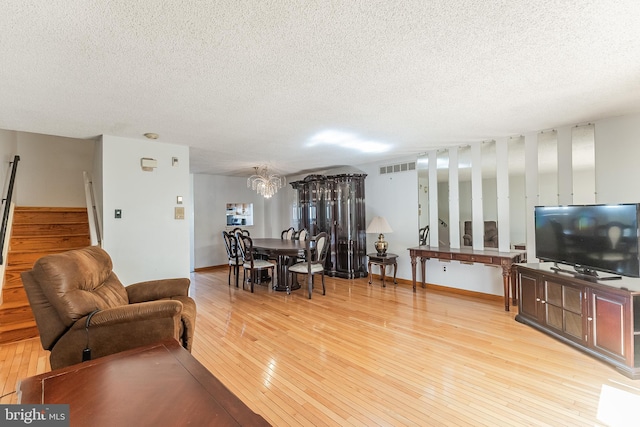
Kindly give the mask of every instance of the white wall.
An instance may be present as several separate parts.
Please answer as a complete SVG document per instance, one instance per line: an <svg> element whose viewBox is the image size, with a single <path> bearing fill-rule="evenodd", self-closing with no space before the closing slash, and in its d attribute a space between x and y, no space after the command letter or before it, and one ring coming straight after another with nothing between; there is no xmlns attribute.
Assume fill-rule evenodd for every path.
<svg viewBox="0 0 640 427"><path fill-rule="evenodd" d="M384 216L388 221L394 233L385 234L385 239L389 244L388 251L399 255L397 277L407 280L412 278L410 257L407 248L418 246L418 180L416 171L410 171L383 175L379 175L379 164L357 165L368 175L365 181L367 224L377 215ZM426 282L454 288L464 289L489 294L502 295L503 291L501 269L479 265L469 265L456 262L441 262L437 260L428 260L426 266ZM374 251L375 236L367 235L367 252ZM413 158L393 160L387 163L399 163L416 160ZM417 279L420 280L420 272Z"/></svg>
<svg viewBox="0 0 640 427"><path fill-rule="evenodd" d="M596 178L596 203L635 203L640 202L640 168L639 164L640 154L640 114L636 114L597 121L595 126Z"/></svg>
<svg viewBox="0 0 640 427"><path fill-rule="evenodd" d="M526 242L526 229L525 225L526 209L525 186L525 180L524 175L519 174L509 176L510 194L510 205L509 212L512 217L510 223L510 240L511 244L517 244ZM520 219L514 220L514 217Z"/></svg>
<svg viewBox="0 0 640 427"><path fill-rule="evenodd" d="M5 198L9 180L11 167L10 162L12 162L17 152L17 132L4 130L0 129L0 180L2 191L2 197Z"/></svg>
<svg viewBox="0 0 640 427"><path fill-rule="evenodd" d="M86 207L83 171L91 172L93 167L93 159L96 141L76 139L22 132L17 132L17 145L20 158L16 182L15 203L19 206L78 207Z"/></svg>
<svg viewBox="0 0 640 427"><path fill-rule="evenodd" d="M164 278L189 276L189 225L188 221L190 201L189 147L152 141L106 136L102 136L102 192L104 248L112 257L115 271L125 285L140 281ZM140 164L141 157L155 158L159 166L151 172L142 171ZM180 206L185 207L185 220L174 219L174 208ZM122 209L122 219L113 218L115 209ZM178 157L178 166L172 166L172 157ZM177 196L183 196L182 206L176 203Z"/></svg>
<svg viewBox="0 0 640 427"><path fill-rule="evenodd" d="M229 231L236 227L226 227L226 203L253 203L254 226L242 226L250 231L252 237L279 237L281 229L278 228L277 236L265 232L267 225L272 228L271 224L266 221L266 217L280 218L279 203L274 203L282 193L286 192L286 188L281 189L270 201L265 199L247 186L247 178L200 174L194 174L193 179L194 207L194 229L193 234L194 257L193 268L202 268L220 265L226 265L228 261L221 233L223 229ZM276 212L272 212L275 208Z"/></svg>
<svg viewBox="0 0 640 427"><path fill-rule="evenodd" d="M18 153L18 133L14 131L9 131L0 129L0 185L2 189L2 197L6 196L6 192L10 178L10 174L12 167L11 162L13 162L14 158Z"/></svg>
<svg viewBox="0 0 640 427"><path fill-rule="evenodd" d="M388 243L388 252L398 254L398 269L397 278L411 278L411 266L407 248L417 246L419 242L418 209L418 179L416 170L380 175L378 162L357 166L357 168L367 175L365 183L366 227L374 217L383 215L394 232L385 234L385 239ZM374 244L378 235L367 234L367 253L375 251ZM413 157L408 159L401 158L384 164L404 163L417 160Z"/></svg>
<svg viewBox="0 0 640 427"><path fill-rule="evenodd" d="M596 178L597 203L607 203L640 202L640 187L634 183L640 182L640 168L637 160L640 156L640 114L595 121ZM426 282L450 287L497 295L503 295L501 269L493 267L429 260L427 264ZM372 208L377 211L376 215L391 215L393 211L405 211L406 219L397 226L391 225L395 233L385 236L391 247L396 247L392 239L396 237L396 227L400 228L399 232L410 235L414 219L412 213L412 199L417 192L417 177L413 183L410 179L399 185L385 185L383 192L377 177L377 164L368 169L372 175L367 177L367 217L370 221L369 213ZM526 194L527 198L536 200L539 193L550 194L557 199L557 174L538 174L539 187L535 187L534 194ZM400 253L398 277L411 279L411 274L408 253L405 251ZM386 203L371 197L372 193L392 194L397 203ZM579 174L574 176L575 191L584 193ZM468 191L464 189L460 192L462 197ZM518 235L522 234L524 230L518 230ZM537 162L529 161L528 166ZM523 184L513 184L523 188ZM495 184L487 187L495 188Z"/></svg>

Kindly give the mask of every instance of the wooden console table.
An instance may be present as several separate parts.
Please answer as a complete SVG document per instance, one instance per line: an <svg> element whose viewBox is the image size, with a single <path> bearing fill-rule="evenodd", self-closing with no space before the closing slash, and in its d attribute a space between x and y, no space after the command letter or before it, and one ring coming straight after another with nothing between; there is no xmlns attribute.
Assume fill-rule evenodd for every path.
<svg viewBox="0 0 640 427"><path fill-rule="evenodd" d="M512 275L512 268L514 264L520 262L525 253L517 251L507 252L499 252L496 250L475 250L471 248L456 248L421 246L408 248L411 259L413 291L416 292L416 268L417 258L420 258L421 263L422 287L425 288L425 266L426 260L432 258L446 260L453 260L468 263L479 263L489 265L496 265L502 267L504 294L505 311L510 311L509 296L509 285L511 284L513 296L513 305L517 304L515 286L515 275Z"/></svg>
<svg viewBox="0 0 640 427"><path fill-rule="evenodd" d="M19 385L19 404L69 404L71 426L159 426L192 425L196 426L221 425L270 426L268 422L249 408L176 341L168 340L81 363L22 380Z"/></svg>

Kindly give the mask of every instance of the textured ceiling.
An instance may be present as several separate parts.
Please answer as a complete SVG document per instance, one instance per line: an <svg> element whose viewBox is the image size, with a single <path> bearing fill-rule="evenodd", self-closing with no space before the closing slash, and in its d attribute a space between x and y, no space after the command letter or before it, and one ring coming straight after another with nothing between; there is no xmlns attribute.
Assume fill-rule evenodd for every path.
<svg viewBox="0 0 640 427"><path fill-rule="evenodd" d="M160 134L159 141L191 146L191 171L225 174L248 174L254 165L265 164L285 174L343 165L383 161L423 152L430 148L503 137L640 111L640 0L541 0L529 1L449 0L241 1L174 1L4 0L0 22L0 128L88 139L101 134L139 138L147 131ZM355 140L371 140L392 145L391 151L375 154L329 145L306 145L316 134L329 130L353 134Z"/></svg>

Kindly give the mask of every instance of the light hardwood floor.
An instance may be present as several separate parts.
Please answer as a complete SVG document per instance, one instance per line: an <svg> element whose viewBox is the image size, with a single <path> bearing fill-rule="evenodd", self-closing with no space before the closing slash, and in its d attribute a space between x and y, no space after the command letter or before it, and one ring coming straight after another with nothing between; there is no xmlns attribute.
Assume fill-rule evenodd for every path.
<svg viewBox="0 0 640 427"><path fill-rule="evenodd" d="M199 306L193 355L255 411L261 414L275 426L319 425L390 426L408 425L421 426L572 426L625 425L611 420L614 414L624 420L629 406L623 400L640 400L640 382L626 378L611 367L514 320L517 308L504 312L501 299L483 299L426 288L413 293L408 283L382 288L378 280L368 286L367 279L347 280L327 278L327 296L317 291L309 301L303 288L288 295L258 285L254 294L227 285L227 269L193 274L191 292ZM47 356L36 339L0 347L2 394L11 392L19 379L49 370ZM0 398L0 403L16 403L16 394Z"/></svg>

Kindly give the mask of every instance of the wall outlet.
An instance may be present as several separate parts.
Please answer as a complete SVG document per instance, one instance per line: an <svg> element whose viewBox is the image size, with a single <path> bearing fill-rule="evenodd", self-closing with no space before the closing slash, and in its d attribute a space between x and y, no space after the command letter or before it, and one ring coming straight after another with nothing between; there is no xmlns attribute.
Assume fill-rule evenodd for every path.
<svg viewBox="0 0 640 427"><path fill-rule="evenodd" d="M447 267L445 266L443 266L443 272L446 272L447 271Z"/></svg>

